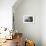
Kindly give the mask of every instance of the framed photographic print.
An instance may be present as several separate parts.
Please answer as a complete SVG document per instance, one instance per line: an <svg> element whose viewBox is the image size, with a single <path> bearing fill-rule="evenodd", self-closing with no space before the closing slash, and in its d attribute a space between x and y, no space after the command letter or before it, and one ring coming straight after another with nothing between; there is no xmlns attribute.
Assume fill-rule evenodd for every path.
<svg viewBox="0 0 46 46"><path fill-rule="evenodd" d="M23 18L23 23L34 23L34 16L30 15L24 15Z"/></svg>

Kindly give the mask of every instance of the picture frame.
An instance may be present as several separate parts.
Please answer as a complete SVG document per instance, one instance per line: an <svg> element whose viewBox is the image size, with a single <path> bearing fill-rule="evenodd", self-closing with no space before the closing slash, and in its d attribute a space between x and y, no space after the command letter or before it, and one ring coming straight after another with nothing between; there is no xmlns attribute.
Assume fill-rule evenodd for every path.
<svg viewBox="0 0 46 46"><path fill-rule="evenodd" d="M34 23L34 16L30 15L24 15L23 18L23 23Z"/></svg>

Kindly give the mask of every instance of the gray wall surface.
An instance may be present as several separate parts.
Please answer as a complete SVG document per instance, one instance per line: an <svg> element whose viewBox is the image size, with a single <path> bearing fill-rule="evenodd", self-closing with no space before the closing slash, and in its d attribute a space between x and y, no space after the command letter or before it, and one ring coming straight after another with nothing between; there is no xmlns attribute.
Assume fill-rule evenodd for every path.
<svg viewBox="0 0 46 46"><path fill-rule="evenodd" d="M41 0L23 0L22 3L20 3L16 8L16 5L13 6L13 10L14 18L15 22L14 20L15 28L16 29L18 30L18 32L22 32L24 37L25 38L30 39L35 41L36 46L41 46ZM23 23L23 16L25 15L30 15L34 16L34 23Z"/></svg>

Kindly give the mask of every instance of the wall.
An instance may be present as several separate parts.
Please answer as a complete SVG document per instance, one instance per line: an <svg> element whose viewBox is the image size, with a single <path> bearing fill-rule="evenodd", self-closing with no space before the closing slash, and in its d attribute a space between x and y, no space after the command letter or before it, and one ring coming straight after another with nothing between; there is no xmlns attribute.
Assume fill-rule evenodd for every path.
<svg viewBox="0 0 46 46"><path fill-rule="evenodd" d="M40 21L41 17L41 0L23 0L23 1L20 5L19 4L17 8L15 7L13 7L14 16L15 22L15 29L19 30L18 31L18 32L22 32L24 36L24 38L26 38L34 40L36 44L36 46L41 46L41 25ZM29 23L31 24L25 23L27 24L23 23L23 16L25 15L30 15L34 16L34 23ZM16 6L15 4L14 6Z"/></svg>
<svg viewBox="0 0 46 46"><path fill-rule="evenodd" d="M46 46L46 0L42 0L41 3L41 36L42 46Z"/></svg>
<svg viewBox="0 0 46 46"><path fill-rule="evenodd" d="M15 0L0 0L0 27L6 27L10 29L12 29L12 8L13 4L17 1Z"/></svg>

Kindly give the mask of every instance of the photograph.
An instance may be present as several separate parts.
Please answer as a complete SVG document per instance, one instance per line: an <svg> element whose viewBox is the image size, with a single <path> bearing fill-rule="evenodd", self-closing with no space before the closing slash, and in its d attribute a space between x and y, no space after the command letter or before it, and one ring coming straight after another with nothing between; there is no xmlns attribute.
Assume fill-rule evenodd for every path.
<svg viewBox="0 0 46 46"><path fill-rule="evenodd" d="M0 0L0 46L46 46L46 0Z"/></svg>
<svg viewBox="0 0 46 46"><path fill-rule="evenodd" d="M23 23L34 23L34 16L28 15L24 15L23 18Z"/></svg>

